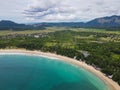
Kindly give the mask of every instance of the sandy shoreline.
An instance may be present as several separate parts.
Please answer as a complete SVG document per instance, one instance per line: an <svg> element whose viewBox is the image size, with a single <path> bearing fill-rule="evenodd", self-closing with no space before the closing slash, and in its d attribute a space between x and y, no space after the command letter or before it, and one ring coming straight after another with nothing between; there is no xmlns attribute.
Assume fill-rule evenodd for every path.
<svg viewBox="0 0 120 90"><path fill-rule="evenodd" d="M42 56L49 57L62 60L67 62L70 63L74 64L83 68L93 73L102 79L110 88L110 90L120 90L120 86L115 82L111 79L110 79L104 75L104 74L99 71L95 69L91 66L86 64L86 63L75 60L74 59L63 56L50 53L46 53L38 51L30 51L23 49L0 49L0 54L6 54L6 53L10 54L14 53L12 54L16 53L19 54L19 53L23 54L34 55L38 55ZM102 87L101 88L102 90Z"/></svg>

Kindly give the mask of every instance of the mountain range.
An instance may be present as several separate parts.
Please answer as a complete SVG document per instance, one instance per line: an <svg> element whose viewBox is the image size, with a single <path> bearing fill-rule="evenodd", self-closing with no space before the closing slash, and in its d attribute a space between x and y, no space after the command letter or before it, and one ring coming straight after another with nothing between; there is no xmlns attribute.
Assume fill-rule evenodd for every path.
<svg viewBox="0 0 120 90"><path fill-rule="evenodd" d="M39 26L32 25L20 24L16 23L12 21L7 20L4 20L0 21L0 30L28 30L41 29L46 29L44 27L39 25Z"/></svg>
<svg viewBox="0 0 120 90"><path fill-rule="evenodd" d="M120 27L120 16L113 15L115 16L107 17L97 18L93 20L86 23L86 26L88 27L92 27L105 28L103 27L108 28Z"/></svg>
<svg viewBox="0 0 120 90"><path fill-rule="evenodd" d="M86 22L87 23L81 22L67 22L51 23L43 23L27 24L28 25L24 24L19 24L12 21L10 21L4 20L0 21L0 30L26 30L30 29L28 30L39 29L44 29L46 27L68 27L83 28L101 28L116 29L116 28L119 29L120 27L120 16L115 15L113 16L105 17L97 18L93 20Z"/></svg>

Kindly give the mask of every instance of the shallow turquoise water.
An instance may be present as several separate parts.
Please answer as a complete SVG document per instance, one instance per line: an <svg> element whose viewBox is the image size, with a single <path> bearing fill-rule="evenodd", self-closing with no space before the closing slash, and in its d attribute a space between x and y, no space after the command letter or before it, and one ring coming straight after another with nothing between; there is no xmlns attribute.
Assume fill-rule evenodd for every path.
<svg viewBox="0 0 120 90"><path fill-rule="evenodd" d="M36 56L20 55L0 55L0 90L109 90L105 83L103 81L93 74L79 67L64 62L59 60L50 59L45 57Z"/></svg>

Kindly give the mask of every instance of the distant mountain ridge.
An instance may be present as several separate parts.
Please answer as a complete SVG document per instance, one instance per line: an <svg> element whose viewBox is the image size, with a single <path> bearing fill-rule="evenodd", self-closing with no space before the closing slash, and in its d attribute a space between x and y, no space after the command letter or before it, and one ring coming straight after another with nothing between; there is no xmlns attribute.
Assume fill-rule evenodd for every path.
<svg viewBox="0 0 120 90"><path fill-rule="evenodd" d="M33 25L19 24L12 21L7 20L4 20L0 21L0 30L27 30L40 29L44 29L44 27L42 26L37 26L37 27Z"/></svg>
<svg viewBox="0 0 120 90"><path fill-rule="evenodd" d="M77 27L82 28L111 28L109 29L113 28L113 29L115 28L120 29L120 16L114 15L113 16L98 18L95 19L87 22L86 23L82 22L68 22L52 23L40 23L25 25L27 24L20 24L10 21L4 20L0 21L0 30L12 30L10 29L15 30L26 30L31 29L29 30L38 29L44 29L46 27L55 27L53 26L60 27L74 27L79 28Z"/></svg>
<svg viewBox="0 0 120 90"><path fill-rule="evenodd" d="M86 26L91 27L95 27L102 28L106 27L104 28L115 27L120 27L120 16L118 16L114 15L114 16L107 17L97 18L93 20L86 23Z"/></svg>
<svg viewBox="0 0 120 90"><path fill-rule="evenodd" d="M78 28L76 27L80 28L78 27L83 28L111 28L109 29L116 28L114 29L119 28L120 28L120 16L114 15L113 16L107 17L97 18L87 22L86 23L82 22L64 22L60 23L62 22L58 23L39 23L35 25L41 25L50 27L54 26L59 27L74 27Z"/></svg>

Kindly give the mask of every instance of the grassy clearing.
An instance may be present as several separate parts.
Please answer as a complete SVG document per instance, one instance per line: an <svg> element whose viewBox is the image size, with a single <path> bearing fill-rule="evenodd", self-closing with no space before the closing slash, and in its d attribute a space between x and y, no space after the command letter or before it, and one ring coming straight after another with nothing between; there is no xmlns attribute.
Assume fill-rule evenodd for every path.
<svg viewBox="0 0 120 90"><path fill-rule="evenodd" d="M8 35L21 34L31 34L42 33L40 34L45 33L46 33L58 31L66 30L66 28L62 28L52 27L48 27L50 28L46 28L45 30L32 30L18 31L14 31L8 30L0 31L0 36Z"/></svg>
<svg viewBox="0 0 120 90"><path fill-rule="evenodd" d="M92 29L80 28L71 28L69 29L74 31L81 32L90 32L103 33L112 34L116 34L120 35L120 31L107 31L104 29Z"/></svg>
<svg viewBox="0 0 120 90"><path fill-rule="evenodd" d="M29 34L42 33L47 33L51 32L60 31L69 30L79 32L88 32L101 33L114 34L120 35L120 32L118 31L107 31L104 29L93 29L79 28L73 28L59 27L60 28L56 27L48 27L44 30L32 30L18 31L14 31L8 30L0 31L0 36L8 35L21 34Z"/></svg>

